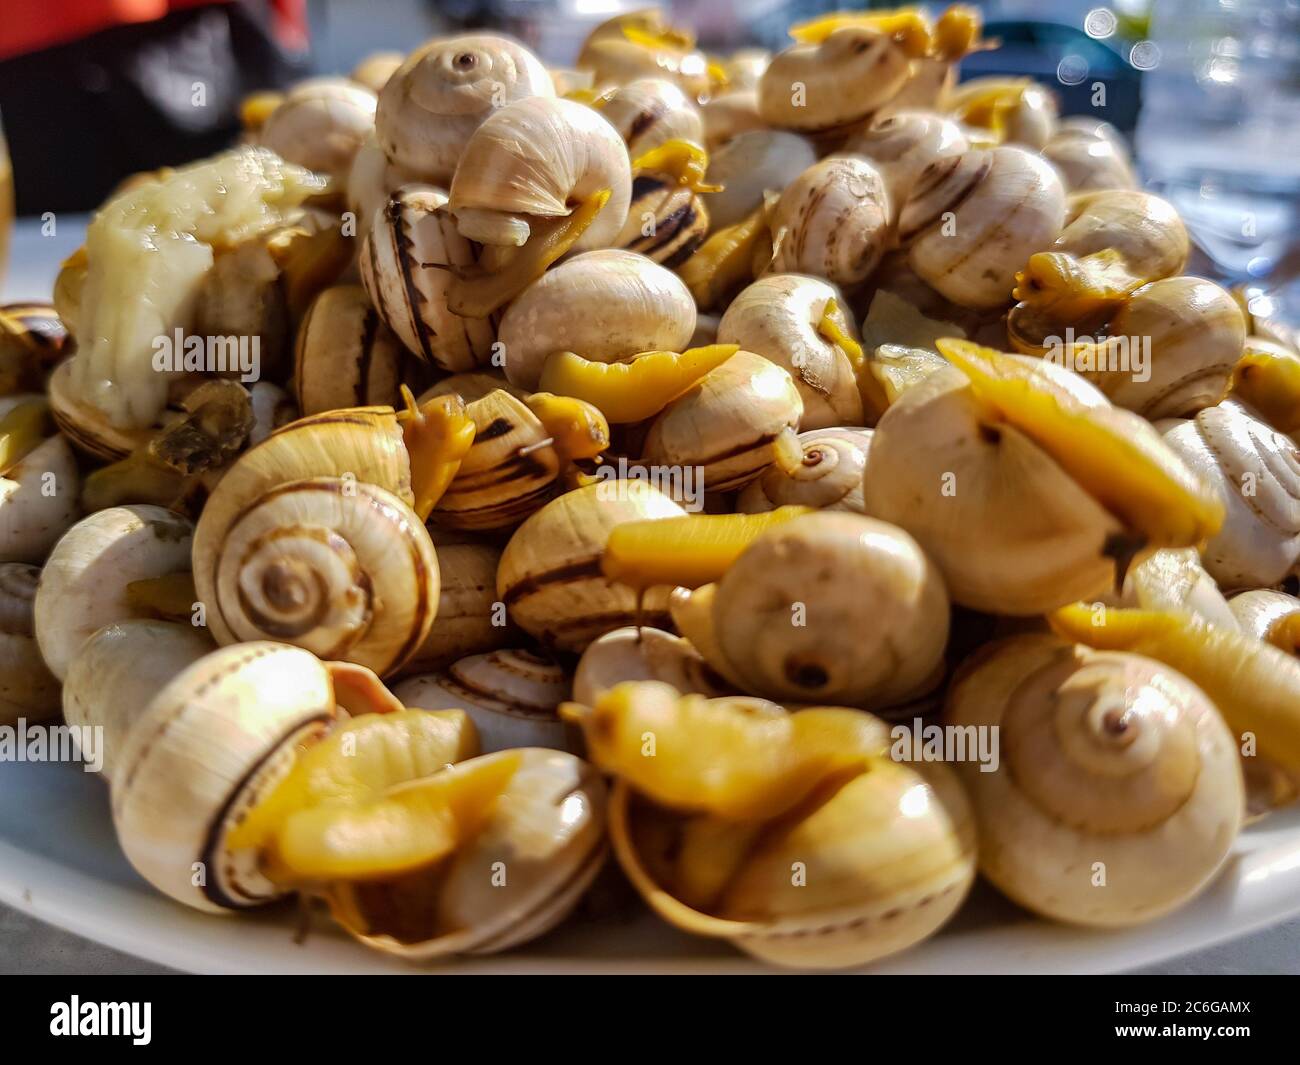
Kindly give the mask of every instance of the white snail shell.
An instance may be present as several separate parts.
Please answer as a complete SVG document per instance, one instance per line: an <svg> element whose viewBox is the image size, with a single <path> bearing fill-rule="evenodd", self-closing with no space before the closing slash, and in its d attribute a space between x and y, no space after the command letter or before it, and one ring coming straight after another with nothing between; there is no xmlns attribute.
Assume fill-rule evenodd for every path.
<svg viewBox="0 0 1300 1065"><path fill-rule="evenodd" d="M407 184L420 183L420 176L414 172L391 162L372 135L359 147L347 176L345 192L347 206L355 222L355 238L361 241L367 234L376 212L398 188Z"/></svg>
<svg viewBox="0 0 1300 1065"><path fill-rule="evenodd" d="M540 61L526 48L505 38L491 35L465 35L432 40L412 53L389 79L380 94L375 119L377 139L390 160L429 181L444 182L450 180L471 136L484 120L513 101L535 96L553 97L552 79Z"/></svg>
<svg viewBox="0 0 1300 1065"><path fill-rule="evenodd" d="M687 640L654 627L630 626L608 632L591 643L581 655L573 680L573 700L591 707L606 692L618 684L629 681L652 680L670 684L681 693L697 693L715 697L725 695L728 687Z"/></svg>
<svg viewBox="0 0 1300 1065"><path fill-rule="evenodd" d="M869 162L854 156L832 156L813 165L790 184L782 194L770 220L774 246L770 271L804 273L824 278L835 284L850 286L864 281L874 270L893 239L891 221L893 210L883 177Z"/></svg>
<svg viewBox="0 0 1300 1065"><path fill-rule="evenodd" d="M872 163L886 183L895 220L905 200L927 166L938 159L961 154L970 148L969 142L959 126L950 119L936 113L923 111L899 111L868 129L858 132L845 143L842 152L860 156Z"/></svg>
<svg viewBox="0 0 1300 1065"><path fill-rule="evenodd" d="M737 498L737 511L744 513L761 513L784 505L805 505L820 509L866 513L862 493L862 480L873 430L836 427L799 433L799 442L805 458L802 464L792 475L775 465L741 491Z"/></svg>
<svg viewBox="0 0 1300 1065"><path fill-rule="evenodd" d="M1257 589L1234 596L1229 603L1230 612L1242 630L1263 641L1271 643L1295 655L1300 655L1300 598L1285 593L1267 589Z"/></svg>
<svg viewBox="0 0 1300 1065"><path fill-rule="evenodd" d="M428 185L405 185L395 191L374 213L369 231L360 248L360 278L378 313L408 349L444 370L457 373L488 362L496 336L492 319L471 319L458 316L447 307L447 292L453 278L453 269L476 266L481 249L461 236L447 207L448 195Z"/></svg>
<svg viewBox="0 0 1300 1065"><path fill-rule="evenodd" d="M717 152L735 138L747 132L768 129L767 124L758 111L758 97L756 88L732 92L711 98L700 107L704 126L704 145L711 154Z"/></svg>
<svg viewBox="0 0 1300 1065"><path fill-rule="evenodd" d="M1072 192L1115 189L1135 189L1139 186L1123 138L1109 124L1080 117L1063 119L1060 127L1042 149L1042 155L1059 169L1068 190Z"/></svg>
<svg viewBox="0 0 1300 1065"><path fill-rule="evenodd" d="M43 657L55 677L64 678L72 660L88 638L104 625L136 615L127 598L127 586L132 582L185 571L189 568L193 528L187 520L159 506L133 505L101 510L76 523L58 543L43 568L34 604L35 629Z"/></svg>
<svg viewBox="0 0 1300 1065"><path fill-rule="evenodd" d="M853 367L844 351L816 331L830 300L838 301L833 317L844 334L854 338L858 331L842 295L832 284L817 277L779 273L760 278L740 292L725 311L718 326L718 343L739 345L742 350L757 353L787 370L792 375L804 405L800 429L815 429L838 425L857 425L863 422L862 401Z"/></svg>
<svg viewBox="0 0 1300 1065"><path fill-rule="evenodd" d="M42 563L57 541L74 522L79 514L80 475L73 452L64 436L57 432L42 441L16 463L0 472L0 562ZM37 397L21 394L0 398L0 417L19 404Z"/></svg>
<svg viewBox="0 0 1300 1065"><path fill-rule="evenodd" d="M38 722L58 713L60 702L59 683L44 663L34 633L33 603L40 574L38 567L20 563L0 563L0 725L13 725L21 718Z"/></svg>
<svg viewBox="0 0 1300 1065"><path fill-rule="evenodd" d="M631 163L624 142L612 125L592 108L569 100L534 97L503 107L484 122L464 148L450 187L450 206L462 235L472 240L493 245L524 245L530 236L532 220L569 216L575 203L606 189L610 197L572 249L580 251L609 247L625 223L631 196Z"/></svg>
<svg viewBox="0 0 1300 1065"><path fill-rule="evenodd" d="M627 251L611 249L585 253L561 263L524 290L507 308L499 325L498 340L503 346L506 378L512 383L530 389L536 389L545 359L557 351L571 351L587 359L610 363L645 350L683 351L696 326L695 302L685 284L674 273L643 256Z"/></svg>
<svg viewBox="0 0 1300 1065"><path fill-rule="evenodd" d="M703 122L698 108L674 82L661 78L644 78L629 82L617 88L599 110L624 139L629 155L633 160L669 140L678 139L702 144L704 139Z"/></svg>
<svg viewBox="0 0 1300 1065"><path fill-rule="evenodd" d="M1216 486L1226 506L1226 518L1220 531L1206 543L1203 553L1204 568L1227 590L1258 588L1279 583L1295 566L1300 556L1300 448L1288 437L1274 430L1242 405L1229 401L1202 410L1192 419L1178 424L1164 434L1164 439L1196 472Z"/></svg>
<svg viewBox="0 0 1300 1065"><path fill-rule="evenodd" d="M186 668L216 648L204 629L185 624L147 619L127 619L104 626L90 637L71 661L62 691L64 720L71 726L101 728L102 774L111 780L120 750L133 723L143 715L153 697Z"/></svg>
<svg viewBox="0 0 1300 1065"><path fill-rule="evenodd" d="M365 405L394 405L398 399L407 353L379 316L360 285L336 285L321 291L309 306L299 326L295 349L293 384L298 411L306 415Z"/></svg>
<svg viewBox="0 0 1300 1065"><path fill-rule="evenodd" d="M794 133L779 130L757 129L738 133L710 157L707 175L709 183L722 186L721 191L705 194L705 200L712 228L716 230L739 223L763 205L765 192L783 190L817 161L815 150L806 138Z"/></svg>
<svg viewBox="0 0 1300 1065"><path fill-rule="evenodd" d="M294 762L297 742L324 732L336 716L333 684L325 666L308 652L281 644L261 642L223 647L198 660L164 686L129 730L117 757L112 792L113 821L122 849L136 870L160 891L193 908L215 913L259 905L281 893L261 874L255 852L232 852L225 844L226 833L259 798L269 792Z"/></svg>
<svg viewBox="0 0 1300 1065"><path fill-rule="evenodd" d="M512 637L511 629L505 622L504 606L497 602L495 580L501 550L491 545L479 543L443 543L435 538L440 574L440 591L436 615L427 637L405 668L410 674L440 669L461 658L494 650L507 645Z"/></svg>
<svg viewBox="0 0 1300 1065"><path fill-rule="evenodd" d="M957 764L971 797L979 826L981 871L1007 895L1038 913L1073 923L1114 928L1155 918L1181 905L1204 886L1226 858L1242 821L1244 793L1235 740L1212 704L1197 687L1162 664L1135 655L1087 651L1044 636L1024 636L988 647L952 687L945 716L949 724L1000 729L1001 763L993 773L970 761ZM1096 886L1098 863L1105 869L1105 887Z"/></svg>
<svg viewBox="0 0 1300 1065"><path fill-rule="evenodd" d="M337 178L345 178L359 148L374 129L377 98L372 90L344 78L314 78L294 87L270 115L258 133L258 142L288 161Z"/></svg>
<svg viewBox="0 0 1300 1065"><path fill-rule="evenodd" d="M989 151L977 150L938 159L925 169L899 215L899 239L908 249L908 261L921 279L958 305L978 309L999 307L1009 302L1016 275L1033 253L1047 249L1058 236L1065 220L1065 190L1053 167L1039 156L1017 147L999 147Z"/></svg>
<svg viewBox="0 0 1300 1065"><path fill-rule="evenodd" d="M409 677L395 686L392 693L407 707L426 709L464 709L477 728L483 753L519 747L543 747L574 751L577 742L572 729L557 716L557 707L570 696L570 677L557 663L526 650L505 649L460 659L441 673Z"/></svg>

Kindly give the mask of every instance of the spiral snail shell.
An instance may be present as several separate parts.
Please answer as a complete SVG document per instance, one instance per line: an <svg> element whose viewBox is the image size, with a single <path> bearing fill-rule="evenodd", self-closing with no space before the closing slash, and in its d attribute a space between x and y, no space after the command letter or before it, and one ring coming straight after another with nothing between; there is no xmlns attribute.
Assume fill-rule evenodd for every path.
<svg viewBox="0 0 1300 1065"><path fill-rule="evenodd" d="M1203 553L1204 566L1226 590L1249 589L1276 585L1294 568L1300 556L1300 447L1237 403L1228 401L1200 410L1193 419L1176 424L1165 433L1165 441L1192 469L1212 483L1226 505L1227 516L1222 529L1208 540Z"/></svg>
<svg viewBox="0 0 1300 1065"><path fill-rule="evenodd" d="M503 649L460 659L441 673L408 677L395 686L392 693L405 705L425 709L464 709L477 728L483 753L521 747L543 747L564 750L576 749L570 727L557 717L557 707L570 696L570 678L556 662L526 650Z"/></svg>
<svg viewBox="0 0 1300 1065"><path fill-rule="evenodd" d="M612 125L595 110L573 101L534 96L503 107L482 123L464 148L451 181L449 207L463 236L481 243L504 246L525 244L539 221L568 217L576 204L604 191L610 196L573 248L580 251L609 247L625 223L631 195L630 159L624 142Z"/></svg>
<svg viewBox="0 0 1300 1065"><path fill-rule="evenodd" d="M346 178L358 149L375 128L377 97L372 90L345 78L313 78L295 86L272 112L258 132L258 142L288 161L337 179Z"/></svg>
<svg viewBox="0 0 1300 1065"><path fill-rule="evenodd" d="M1265 589L1256 589L1234 596L1229 603L1231 613L1243 631L1294 655L1300 656L1300 598L1281 592Z"/></svg>
<svg viewBox="0 0 1300 1065"><path fill-rule="evenodd" d="M795 274L774 274L756 280L739 293L722 316L718 328L718 343L737 344L742 350L757 353L791 373L804 406L798 427L805 430L837 425L855 425L863 423L862 401L852 361L835 337L855 338L858 330L835 287L823 279ZM828 318L833 329L826 330Z"/></svg>
<svg viewBox="0 0 1300 1065"><path fill-rule="evenodd" d="M824 278L835 284L850 286L862 282L873 272L892 240L890 221L893 211L883 177L869 162L854 156L832 156L811 166L784 190L770 219L773 249L769 271L803 273Z"/></svg>
<svg viewBox="0 0 1300 1065"><path fill-rule="evenodd" d="M360 248L360 278L378 313L408 349L444 371L461 372L488 363L496 336L492 320L460 317L447 306L447 292L454 269L476 266L481 249L461 236L447 207L448 195L429 185L405 185L398 189L375 211L372 225Z"/></svg>
<svg viewBox="0 0 1300 1065"><path fill-rule="evenodd" d="M580 658L573 679L572 698L579 703L592 707L606 693L619 684L629 681L652 680L669 684L682 694L695 692L715 698L726 693L726 685L687 640L657 628L637 625L613 630L599 637L588 646Z"/></svg>
<svg viewBox="0 0 1300 1065"><path fill-rule="evenodd" d="M217 485L202 513L195 534L193 558L196 590L207 608L207 624L220 645L270 637L295 644L327 658L356 662L382 675L400 667L427 637L437 603L439 583L437 558L423 524L411 509L410 465L396 418L390 408L359 408L306 417L284 427L241 456Z"/></svg>
<svg viewBox="0 0 1300 1065"><path fill-rule="evenodd" d="M820 509L864 513L865 506L862 495L862 480L873 430L836 427L800 433L798 439L803 458L793 472L775 465L742 489L737 498L738 512L757 513L788 505L805 505Z"/></svg>
<svg viewBox="0 0 1300 1065"><path fill-rule="evenodd" d="M927 166L938 159L959 155L969 149L969 141L958 125L950 119L935 113L920 111L898 111L867 129L857 132L843 146L842 152L862 157L872 164L886 182L892 214L891 222L896 221L903 204Z"/></svg>
<svg viewBox="0 0 1300 1065"><path fill-rule="evenodd" d="M778 130L758 129L739 133L709 157L708 180L721 189L704 196L711 225L715 231L741 222L761 206L767 192L783 190L817 162L816 153L807 139L794 133Z"/></svg>
<svg viewBox="0 0 1300 1065"><path fill-rule="evenodd" d="M1039 913L1073 923L1115 928L1154 918L1183 904L1205 885L1227 856L1243 818L1243 785L1234 740L1215 708L1198 688L1161 664L1135 655L1091 651L1045 636L1021 636L986 649L957 677L948 699L945 721L958 727L1000 728L1001 765L992 773L969 761L956 766L968 790L978 823L981 872L1012 899Z"/></svg>
<svg viewBox="0 0 1300 1065"><path fill-rule="evenodd" d="M634 622L661 623L666 620L667 589L653 589L640 598L632 588L610 582L601 572L600 561L611 528L623 522L684 515L682 508L658 490L641 481L598 482L563 494L527 519L514 533L503 552L497 575L497 594L519 627L544 644L561 651L581 651L601 634Z"/></svg>
<svg viewBox="0 0 1300 1065"><path fill-rule="evenodd" d="M898 235L900 243L908 249L908 261L919 277L957 305L978 309L999 307L1010 301L1016 274L1034 253L1047 249L1059 235L1065 219L1065 191L1053 167L1037 155L1017 147L1000 147L941 158L926 167L900 213Z"/></svg>
<svg viewBox="0 0 1300 1065"><path fill-rule="evenodd" d="M900 529L861 515L825 511L796 518L758 537L727 570L720 582L674 598L673 615L678 627L713 668L745 692L779 701L885 707L921 693L938 682L950 613L942 578L913 539Z"/></svg>
<svg viewBox="0 0 1300 1065"><path fill-rule="evenodd" d="M44 663L35 637L33 607L40 571L37 567L21 563L0 563L0 725L11 725L23 718L32 721L44 720L58 713L60 702L59 683Z"/></svg>
<svg viewBox="0 0 1300 1065"><path fill-rule="evenodd" d="M553 97L552 79L540 61L524 47L503 37L477 34L434 39L412 52L390 77L379 94L375 120L376 137L390 161L431 182L450 181L472 135L488 117L514 101L535 96Z"/></svg>
<svg viewBox="0 0 1300 1065"><path fill-rule="evenodd" d="M703 122L699 110L674 82L661 78L644 78L625 83L613 91L599 106L600 114L611 123L625 141L630 158L634 159L670 140L679 139L702 144L704 140Z"/></svg>

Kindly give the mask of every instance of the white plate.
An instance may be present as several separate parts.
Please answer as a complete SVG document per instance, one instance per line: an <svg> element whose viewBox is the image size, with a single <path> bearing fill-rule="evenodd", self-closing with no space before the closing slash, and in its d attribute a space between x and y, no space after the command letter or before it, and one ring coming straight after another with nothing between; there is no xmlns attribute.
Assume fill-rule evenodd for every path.
<svg viewBox="0 0 1300 1065"><path fill-rule="evenodd" d="M115 844L104 781L72 764L9 764L0 767L0 900L31 915L117 949L182 970L215 973L358 973L427 971L373 953L318 922L303 944L294 942L295 915L290 909L244 917L209 916L190 911L155 892L133 872ZM1103 933L1079 930L1035 920L981 886L949 927L916 949L870 967L875 974L1109 972L1145 965L1233 938L1300 913L1300 809L1275 815L1244 833L1231 860L1214 884L1189 906L1161 921L1131 931ZM502 955L457 960L440 967L458 973L559 973L582 972L737 973L762 971L763 967L721 943L683 936L646 913L632 920L609 913L591 913L526 948Z"/></svg>

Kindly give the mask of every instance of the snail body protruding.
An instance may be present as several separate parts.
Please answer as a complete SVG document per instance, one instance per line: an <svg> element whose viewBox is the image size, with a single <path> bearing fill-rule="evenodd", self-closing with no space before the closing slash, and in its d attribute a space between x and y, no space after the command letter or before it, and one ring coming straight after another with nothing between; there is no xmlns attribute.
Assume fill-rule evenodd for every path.
<svg viewBox="0 0 1300 1065"><path fill-rule="evenodd" d="M1023 636L992 646L959 676L949 696L945 720L958 727L1000 728L1001 764L994 772L968 761L956 766L969 789L979 826L981 871L1001 890L1026 907L1061 921L1116 928L1155 918L1183 904L1206 884L1227 856L1243 818L1243 787L1234 738L1206 696L1193 684L1160 664L1136 655L1089 651L1046 636Z"/></svg>

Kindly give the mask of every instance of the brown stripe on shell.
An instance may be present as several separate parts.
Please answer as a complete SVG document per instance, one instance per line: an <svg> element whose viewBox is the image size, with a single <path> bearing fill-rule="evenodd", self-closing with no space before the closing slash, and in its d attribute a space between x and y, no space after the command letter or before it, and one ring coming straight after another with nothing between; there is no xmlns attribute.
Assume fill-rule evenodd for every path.
<svg viewBox="0 0 1300 1065"><path fill-rule="evenodd" d="M944 157L931 162L921 174L917 186L902 208L899 220L898 239L901 244L910 243L942 219L945 213L958 211L989 174L993 164L993 154L986 151L973 151L954 156ZM938 201L926 204L927 198ZM944 189L951 181L952 187Z"/></svg>
<svg viewBox="0 0 1300 1065"><path fill-rule="evenodd" d="M386 208L389 218L394 250L406 295L413 331L419 343L421 354L430 361L434 361L430 339L432 333L421 311L425 300L415 283L412 270L413 264L412 249L414 244L405 227L405 202L400 191L389 198Z"/></svg>

